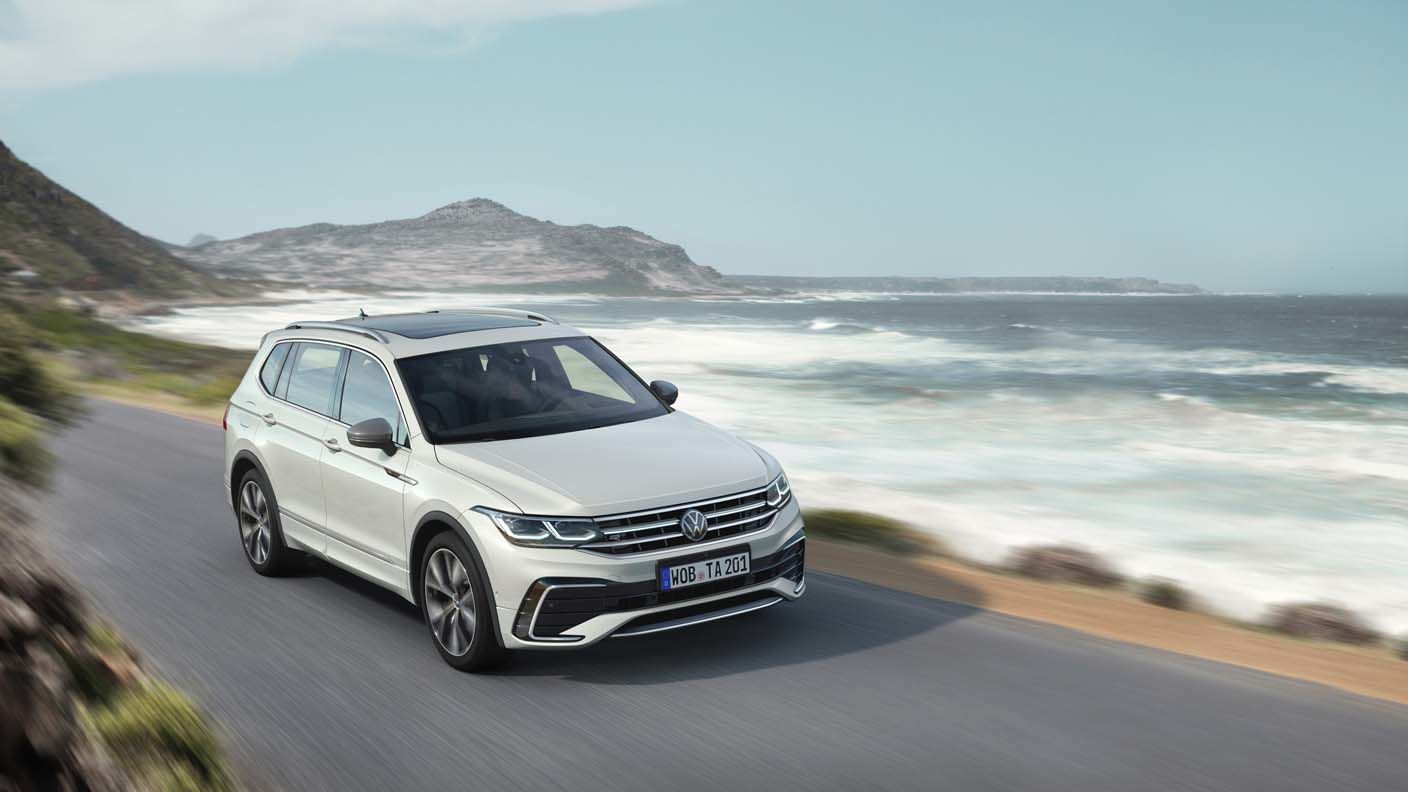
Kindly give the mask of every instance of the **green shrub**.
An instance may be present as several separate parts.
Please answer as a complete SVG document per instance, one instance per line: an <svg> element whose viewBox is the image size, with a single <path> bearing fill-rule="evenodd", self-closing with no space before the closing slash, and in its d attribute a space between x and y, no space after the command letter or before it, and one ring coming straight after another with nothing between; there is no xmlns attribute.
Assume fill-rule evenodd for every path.
<svg viewBox="0 0 1408 792"><path fill-rule="evenodd" d="M0 395L0 474L18 483L32 487L40 487L45 484L52 466L52 458L44 443L43 434L35 417L4 397Z"/></svg>
<svg viewBox="0 0 1408 792"><path fill-rule="evenodd" d="M68 422L80 413L79 405L74 395L50 375L34 354L39 341L28 327L13 314L6 310L0 310L0 393L15 405L42 418L59 422ZM10 305L0 303L0 309L8 309Z"/></svg>
<svg viewBox="0 0 1408 792"><path fill-rule="evenodd" d="M189 765L178 763L147 769L143 774L150 788L159 792L207 792L212 788Z"/></svg>
<svg viewBox="0 0 1408 792"><path fill-rule="evenodd" d="M112 753L130 770L143 776L158 779L173 789L225 790L232 788L232 781L217 738L201 714L187 697L166 685L154 683L122 693L109 706L92 713L91 720L95 732ZM199 782L192 786L185 782L192 780Z"/></svg>
<svg viewBox="0 0 1408 792"><path fill-rule="evenodd" d="M1191 606L1191 596L1187 590L1175 581L1159 578L1155 578L1142 583L1138 590L1138 597L1145 602L1160 607L1176 610L1188 610Z"/></svg>
<svg viewBox="0 0 1408 792"><path fill-rule="evenodd" d="M221 404L230 400L231 396L239 385L242 376L224 375L214 377L195 384L189 390L182 394L191 401L197 404Z"/></svg>
<svg viewBox="0 0 1408 792"><path fill-rule="evenodd" d="M806 531L811 535L865 544L894 552L913 553L936 550L938 545L934 541L905 524L887 517L870 513L844 510L816 510L805 513Z"/></svg>
<svg viewBox="0 0 1408 792"><path fill-rule="evenodd" d="M87 622L82 641L64 644L59 650L84 700L94 706L109 702L132 682L140 672L132 652L114 629L101 620L93 619Z"/></svg>

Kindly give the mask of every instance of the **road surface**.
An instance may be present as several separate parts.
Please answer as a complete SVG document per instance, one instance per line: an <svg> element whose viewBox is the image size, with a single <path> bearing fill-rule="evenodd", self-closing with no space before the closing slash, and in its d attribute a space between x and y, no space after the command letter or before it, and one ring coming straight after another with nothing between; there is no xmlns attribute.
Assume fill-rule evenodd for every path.
<svg viewBox="0 0 1408 792"><path fill-rule="evenodd" d="M866 790L1383 790L1408 788L1408 709L1228 666L1171 655L817 573L803 601L734 620L646 638L612 641L576 654L521 654L509 669L491 676L463 675L441 664L412 606L321 564L301 576L275 580L257 577L242 559L233 518L222 503L220 429L188 420L106 403L93 403L91 419L53 443L62 465L42 525L53 551L161 673L193 693L223 726L240 771L254 788L356 790L630 790L757 789Z"/></svg>

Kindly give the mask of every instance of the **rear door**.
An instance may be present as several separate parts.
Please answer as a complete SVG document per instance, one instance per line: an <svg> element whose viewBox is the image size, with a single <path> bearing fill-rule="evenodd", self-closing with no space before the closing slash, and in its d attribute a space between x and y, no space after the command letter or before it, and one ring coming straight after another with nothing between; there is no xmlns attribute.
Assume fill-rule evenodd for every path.
<svg viewBox="0 0 1408 792"><path fill-rule="evenodd" d="M326 429L322 473L327 506L328 557L399 589L405 587L407 566L405 529L402 496L406 484L402 478L411 459L405 445L406 425L386 368L378 360L362 351L349 350L335 417ZM380 449L354 447L348 442L346 428L371 418L384 418L392 428L399 445L393 453Z"/></svg>
<svg viewBox="0 0 1408 792"><path fill-rule="evenodd" d="M269 414L265 416L266 430L260 434L267 439L264 449L265 461L280 510L285 535L294 542L320 553L325 551L326 508L321 466L337 382L346 352L342 347L313 342L297 342L289 354L277 383Z"/></svg>

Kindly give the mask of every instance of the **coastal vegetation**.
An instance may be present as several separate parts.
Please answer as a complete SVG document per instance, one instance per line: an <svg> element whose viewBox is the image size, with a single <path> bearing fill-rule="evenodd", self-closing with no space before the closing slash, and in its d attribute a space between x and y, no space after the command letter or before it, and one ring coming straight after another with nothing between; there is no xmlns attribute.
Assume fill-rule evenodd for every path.
<svg viewBox="0 0 1408 792"><path fill-rule="evenodd" d="M1142 601L1156 606L1173 610L1188 610L1193 606L1191 594L1180 584L1175 581L1164 578L1154 578L1142 582L1138 588L1138 596Z"/></svg>
<svg viewBox="0 0 1408 792"><path fill-rule="evenodd" d="M80 418L78 398L31 351L44 343L12 310L0 315L0 697L6 714L0 721L0 789L99 789L224 790L234 785L214 731L196 707L179 692L148 676L126 644L92 612L83 594L48 560L29 530L30 506L47 481L52 461L43 443L47 432Z"/></svg>
<svg viewBox="0 0 1408 792"><path fill-rule="evenodd" d="M157 398L198 407L224 404L248 365L250 353L177 341L120 328L86 312L67 307L53 300L0 300L0 305L10 310L2 328L13 343L35 352L27 366L44 368L44 381L64 380L86 394L134 399ZM37 403L58 405L53 409L68 409L51 396L40 396Z"/></svg>

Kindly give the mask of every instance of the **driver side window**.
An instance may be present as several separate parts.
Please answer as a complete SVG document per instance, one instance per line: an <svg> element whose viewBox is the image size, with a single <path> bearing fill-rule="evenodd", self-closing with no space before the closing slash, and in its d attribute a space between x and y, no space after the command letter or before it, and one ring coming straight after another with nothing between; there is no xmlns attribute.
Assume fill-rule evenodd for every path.
<svg viewBox="0 0 1408 792"><path fill-rule="evenodd" d="M391 425L396 442L405 443L405 428L395 393L381 364L363 352L350 351L340 406L339 420L350 426L371 418L383 418Z"/></svg>

